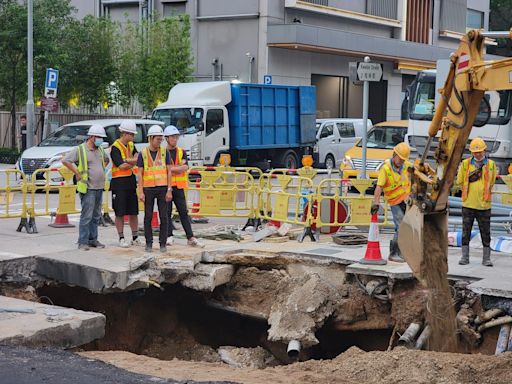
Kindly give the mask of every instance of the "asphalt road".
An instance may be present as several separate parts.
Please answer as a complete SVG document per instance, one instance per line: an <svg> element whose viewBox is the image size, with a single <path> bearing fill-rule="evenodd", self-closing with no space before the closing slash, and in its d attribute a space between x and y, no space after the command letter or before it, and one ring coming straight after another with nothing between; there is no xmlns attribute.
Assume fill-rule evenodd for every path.
<svg viewBox="0 0 512 384"><path fill-rule="evenodd" d="M0 383L5 384L111 384L171 383L185 383L181 381L175 381L131 373L99 361L88 359L71 352L52 349L32 349L24 347L0 346ZM205 383L228 383L226 382L200 382ZM200 383L188 381L186 383Z"/></svg>

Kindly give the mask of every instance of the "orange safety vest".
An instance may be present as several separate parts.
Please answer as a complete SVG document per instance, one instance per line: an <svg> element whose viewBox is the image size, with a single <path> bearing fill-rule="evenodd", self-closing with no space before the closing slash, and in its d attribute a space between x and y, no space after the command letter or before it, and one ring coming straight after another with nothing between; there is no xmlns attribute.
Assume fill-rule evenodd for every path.
<svg viewBox="0 0 512 384"><path fill-rule="evenodd" d="M129 157L132 157L134 152L134 145L132 141L128 142L128 147L124 146L118 138L111 146L118 148L121 154L123 162ZM128 169L121 170L112 162L112 178L123 177L128 177L137 172L137 167L133 167Z"/></svg>
<svg viewBox="0 0 512 384"><path fill-rule="evenodd" d="M178 173L173 172L172 175L172 185L173 187L177 187L179 189L184 189L188 188L188 177L186 172ZM178 166L182 165L183 153L183 149L177 146L176 151L176 158L172 160L174 165Z"/></svg>
<svg viewBox="0 0 512 384"><path fill-rule="evenodd" d="M409 167L409 163L405 162L403 166L402 172L399 174L393 170L390 159L385 161L383 168L386 173L387 177L386 184L383 186L384 196L389 205L393 206L399 204L403 201L409 196L411 188L411 183L409 177L407 168Z"/></svg>
<svg viewBox="0 0 512 384"><path fill-rule="evenodd" d="M156 155L155 160L153 160L148 147L147 147L142 150L143 161L144 165L143 180L143 187L147 188L151 187L162 186L167 186L168 184L167 176L166 155L166 150L163 148L159 148L159 154Z"/></svg>
<svg viewBox="0 0 512 384"><path fill-rule="evenodd" d="M482 169L483 173L484 187L484 198L486 202L492 201L492 197L489 170L490 163L489 159ZM462 165L464 172L464 179L462 189L462 201L466 201L468 196L469 190L469 174L471 157L463 160Z"/></svg>

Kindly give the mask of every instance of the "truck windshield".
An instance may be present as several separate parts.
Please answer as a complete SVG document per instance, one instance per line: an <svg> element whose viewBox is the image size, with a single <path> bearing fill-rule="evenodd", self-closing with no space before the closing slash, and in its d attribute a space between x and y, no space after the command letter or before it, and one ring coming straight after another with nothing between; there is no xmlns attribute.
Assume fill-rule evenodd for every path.
<svg viewBox="0 0 512 384"><path fill-rule="evenodd" d="M87 132L91 125L86 125L84 126L66 126L62 127L49 136L38 145L42 147L67 146L65 147L73 146L77 146L84 142L87 138Z"/></svg>
<svg viewBox="0 0 512 384"><path fill-rule="evenodd" d="M405 134L407 133L407 127L381 126L376 126L369 131L367 139L367 148L388 149L393 149L393 147L399 143L404 141ZM358 147L362 147L362 140L360 140L357 145Z"/></svg>
<svg viewBox="0 0 512 384"><path fill-rule="evenodd" d="M181 133L196 133L199 129L200 124L202 121L204 112L203 108L169 108L167 109L158 109L152 112L152 119L163 121L167 127L167 125L175 125Z"/></svg>
<svg viewBox="0 0 512 384"><path fill-rule="evenodd" d="M512 98L511 97L511 91L487 91L484 96L487 101L487 104L483 99L480 105L479 112L475 120L475 125L479 125L486 121L489 115L489 120L486 124L497 124L502 125L507 124L510 119ZM435 78L422 81L417 81L413 88L413 94L410 100L409 113L410 118L414 120L432 120L435 109Z"/></svg>

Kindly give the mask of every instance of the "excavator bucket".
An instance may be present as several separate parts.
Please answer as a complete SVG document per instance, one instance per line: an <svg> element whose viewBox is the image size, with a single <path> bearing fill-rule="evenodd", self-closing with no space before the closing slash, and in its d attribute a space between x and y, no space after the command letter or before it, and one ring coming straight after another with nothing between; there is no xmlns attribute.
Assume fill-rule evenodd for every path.
<svg viewBox="0 0 512 384"><path fill-rule="evenodd" d="M407 211L399 228L398 244L402 255L410 267L416 278L425 286L428 279L428 269L432 269L433 263L437 268L441 268L446 274L447 270L447 217L446 212L424 214L416 205L412 205Z"/></svg>

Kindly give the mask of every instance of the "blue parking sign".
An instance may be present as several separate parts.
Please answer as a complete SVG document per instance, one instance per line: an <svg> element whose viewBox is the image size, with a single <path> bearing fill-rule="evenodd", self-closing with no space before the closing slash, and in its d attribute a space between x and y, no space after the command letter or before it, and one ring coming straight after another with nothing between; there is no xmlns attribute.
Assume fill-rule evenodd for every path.
<svg viewBox="0 0 512 384"><path fill-rule="evenodd" d="M48 68L46 72L46 75L45 88L54 89L56 90L58 85L58 75L59 71L55 69L49 68Z"/></svg>
<svg viewBox="0 0 512 384"><path fill-rule="evenodd" d="M263 79L263 83L266 85L271 85L272 83L272 75L264 75Z"/></svg>

